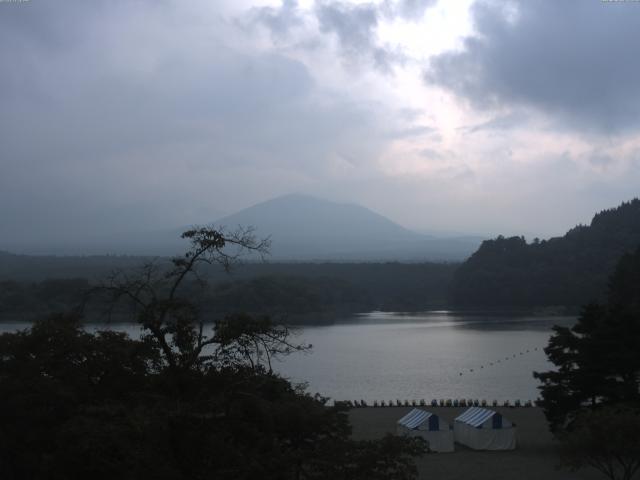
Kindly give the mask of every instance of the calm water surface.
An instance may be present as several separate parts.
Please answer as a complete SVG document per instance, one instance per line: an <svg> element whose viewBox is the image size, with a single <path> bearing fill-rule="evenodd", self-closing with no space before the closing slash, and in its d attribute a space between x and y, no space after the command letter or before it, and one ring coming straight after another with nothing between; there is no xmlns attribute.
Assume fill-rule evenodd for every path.
<svg viewBox="0 0 640 480"><path fill-rule="evenodd" d="M537 383L532 376L532 371L544 371L551 368L542 350L546 346L553 324L569 325L575 321L572 317L469 315L441 311L410 314L373 312L342 319L334 325L301 328L294 333L296 341L313 344L313 350L306 354L295 354L274 364L274 368L294 382L308 382L309 390L339 400L373 400L463 398L507 400L533 400L538 397ZM109 327L128 331L134 337L140 333L136 324L117 324ZM23 323L2 323L0 331L9 331L29 326Z"/></svg>
<svg viewBox="0 0 640 480"><path fill-rule="evenodd" d="M305 328L298 333L300 340L314 344L312 353L287 359L278 365L279 371L295 381L307 380L311 391L316 391L336 399L388 400L392 399L475 398L491 400L533 400L538 397L537 382L532 376L532 371L544 371L551 368L542 349L546 346L554 324L571 325L576 319L564 317L542 317L468 316L445 312L429 312L420 314L374 313L360 315L351 322L332 326Z"/></svg>

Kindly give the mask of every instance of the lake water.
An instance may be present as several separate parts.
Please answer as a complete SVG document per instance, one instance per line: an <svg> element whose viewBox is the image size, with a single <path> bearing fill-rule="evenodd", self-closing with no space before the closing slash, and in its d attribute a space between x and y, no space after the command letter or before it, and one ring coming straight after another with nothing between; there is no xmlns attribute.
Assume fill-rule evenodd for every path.
<svg viewBox="0 0 640 480"><path fill-rule="evenodd" d="M301 343L310 343L314 346L310 353L294 354L274 364L275 369L295 382L308 382L310 391L339 400L424 400L455 398L497 400L534 400L538 397L537 382L532 376L532 371L545 371L551 368L542 349L546 346L554 324L571 325L576 319L568 317L472 315L443 311L410 314L374 312L341 319L334 325L301 328L295 332L295 339ZM136 324L119 324L110 327L126 330L134 337L140 332ZM0 331L9 331L29 326L23 323L1 323Z"/></svg>

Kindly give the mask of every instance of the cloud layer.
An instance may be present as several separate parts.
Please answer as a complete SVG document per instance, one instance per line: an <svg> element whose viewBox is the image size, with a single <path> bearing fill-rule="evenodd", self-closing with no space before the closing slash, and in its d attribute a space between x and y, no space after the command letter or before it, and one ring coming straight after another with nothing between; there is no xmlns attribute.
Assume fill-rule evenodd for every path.
<svg viewBox="0 0 640 480"><path fill-rule="evenodd" d="M59 2L0 2L0 60L5 68L0 78L0 249L108 235L116 231L149 230L209 221L270 197L295 192L360 203L412 228L489 234L522 233L540 236L560 233L595 212L635 195L640 181L640 67L633 47L640 39L640 3L563 0L507 2L473 1L399 0L247 0L237 1L67 0Z"/></svg>
<svg viewBox="0 0 640 480"><path fill-rule="evenodd" d="M636 129L640 124L640 66L634 46L640 43L640 6L610 2L571 0L534 2L521 0L508 2L482 1L473 6L473 16L477 34L464 39L464 50L444 53L432 59L425 76L427 81L441 86L470 101L475 108L496 109L521 104L558 117L557 127L587 132L618 133Z"/></svg>
<svg viewBox="0 0 640 480"><path fill-rule="evenodd" d="M216 30L226 28L224 22L212 16L203 24L194 23L193 13L205 13L203 1L196 12L182 9L175 3L165 10L153 7L153 2L130 2L99 3L97 9L87 8L86 2L70 2L55 8L45 3L31 8L4 8L0 28L2 62L13 65L1 79L0 157L2 164L0 212L4 225L3 240L12 245L28 237L43 234L60 241L89 232L93 235L136 228L158 228L198 221L210 221L233 209L291 189L307 188L307 184L331 175L330 158L353 158L355 163L371 157L381 145L369 136L386 128L379 121L379 107L338 95L325 96L304 63L275 52L262 52L225 45L229 38L216 35Z"/></svg>

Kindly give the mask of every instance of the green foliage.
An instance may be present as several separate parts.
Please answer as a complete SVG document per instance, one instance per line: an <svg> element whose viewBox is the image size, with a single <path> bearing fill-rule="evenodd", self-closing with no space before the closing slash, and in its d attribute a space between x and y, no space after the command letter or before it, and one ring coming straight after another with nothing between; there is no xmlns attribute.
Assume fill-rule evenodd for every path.
<svg viewBox="0 0 640 480"><path fill-rule="evenodd" d="M254 322L247 316L240 322L229 321L219 324L209 361L179 372L169 367L156 344L128 339L125 334L110 332L86 333L74 316L56 316L37 322L31 330L0 336L0 454L0 471L3 479L74 478L110 479L171 478L235 479L240 478L342 478L346 479L385 478L411 479L415 476L414 456L425 452L423 443L390 437L380 441L358 442L349 439L350 430L346 414L340 408L328 407L323 398L310 395L268 371L258 362L235 354L247 346L246 338L279 338L266 319ZM263 347L275 355L275 348L290 348L275 340Z"/></svg>
<svg viewBox="0 0 640 480"><path fill-rule="evenodd" d="M23 283L10 280L0 281L0 314L21 314L26 315L40 314L53 311L64 311L81 304L84 292L90 287L87 279L73 278L71 279L50 279L35 283Z"/></svg>
<svg viewBox="0 0 640 480"><path fill-rule="evenodd" d="M71 428L71 422L76 422L91 412L104 412L109 405L135 404L136 392L146 388L159 360L157 353L142 342L129 340L125 334L113 332L90 334L82 330L76 316L53 315L45 320L36 323L31 330L0 336L0 391L4 392L0 398L0 470L3 478L42 478L52 468L50 464L70 446L59 437Z"/></svg>
<svg viewBox="0 0 640 480"><path fill-rule="evenodd" d="M640 412L637 408L615 407L607 407L593 411L589 410L581 412L575 421L572 430L560 436L561 446L562 465L572 470L576 470L585 466L590 466L598 470L612 480L631 480L640 467Z"/></svg>
<svg viewBox="0 0 640 480"><path fill-rule="evenodd" d="M265 276L231 282L223 282L209 290L202 302L206 309L217 312L233 312L239 304L246 311L291 317L312 313L335 312L355 312L373 309L374 303L367 292L342 279L325 277L313 278L294 276Z"/></svg>
<svg viewBox="0 0 640 480"><path fill-rule="evenodd" d="M579 306L602 298L602 294L606 289L607 280L621 255L635 249L640 243L640 200L635 199L614 209L604 211L595 215L590 226L579 226L569 231L565 236L527 244L523 237L499 238L483 242L481 246L456 272L452 286L452 299L455 304L461 306L505 306L530 307L550 305Z"/></svg>
<svg viewBox="0 0 640 480"><path fill-rule="evenodd" d="M561 430L569 425L575 414L584 407L624 402L640 405L640 304L638 300L640 289L640 248L634 254L622 256L611 278L608 301L605 306L591 304L585 307L576 324L571 328L556 327L545 351L556 369L548 372L534 374L541 382L542 405L553 430Z"/></svg>
<svg viewBox="0 0 640 480"><path fill-rule="evenodd" d="M208 282L204 289L200 281L191 279L182 283L181 288L186 297L189 291L190 303L204 313L223 315L244 311L259 315L265 314L292 324L330 321L338 315L377 309L406 311L421 310L445 304L451 279L457 264L440 264L363 263L359 264L245 264L233 271L233 277L225 276L205 264L200 270L200 280ZM0 281L0 314L7 318L32 318L49 312L70 310L83 302L85 292L96 284L86 279L60 279L35 282ZM94 299L84 311L87 321L104 319L105 310L115 316L129 313L120 306L114 310L108 301L101 303Z"/></svg>
<svg viewBox="0 0 640 480"><path fill-rule="evenodd" d="M142 328L142 340L132 340L122 333L84 331L76 315L57 315L36 323L28 331L0 334L0 476L3 480L44 479L230 479L413 479L417 473L412 458L427 451L425 443L415 439L393 438L365 442L351 441L347 416L342 407L328 407L325 398L311 395L271 371L271 359L310 347L291 343L286 328L272 325L268 318L236 315L217 322L212 331L207 331L200 311L190 300L199 278L196 270L199 264L218 263L227 269L240 250L260 250L265 246L244 229L234 236L199 228L185 233L193 248L161 268L151 262L134 274L118 272L96 291L102 301L124 302ZM229 245L240 249L234 252L225 250Z"/></svg>

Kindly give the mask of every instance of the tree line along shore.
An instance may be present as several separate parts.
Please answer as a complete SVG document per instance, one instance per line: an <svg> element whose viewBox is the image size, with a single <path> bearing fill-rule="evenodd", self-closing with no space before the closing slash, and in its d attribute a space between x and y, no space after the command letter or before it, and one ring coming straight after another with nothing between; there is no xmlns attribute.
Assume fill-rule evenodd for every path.
<svg viewBox="0 0 640 480"><path fill-rule="evenodd" d="M209 283L203 291L195 281L192 285L193 298L202 310L214 315L233 313L241 306L242 311L279 316L291 323L325 323L340 315L373 310L400 311L418 311L436 308L452 308L469 310L522 311L565 314L578 312L581 305L604 299L608 278L620 257L640 245L640 200L636 199L596 214L589 225L579 225L560 237L528 242L522 237L500 237L485 241L471 257L462 263L401 263L397 262L369 263L311 262L290 263L250 262L237 266L228 274L212 266L204 266L200 277ZM134 270L142 263L167 261L161 258L117 256L59 257L15 255L0 251L0 318L31 318L44 312L65 309L81 302L85 292L114 270ZM86 314L91 319L100 312L100 308Z"/></svg>

